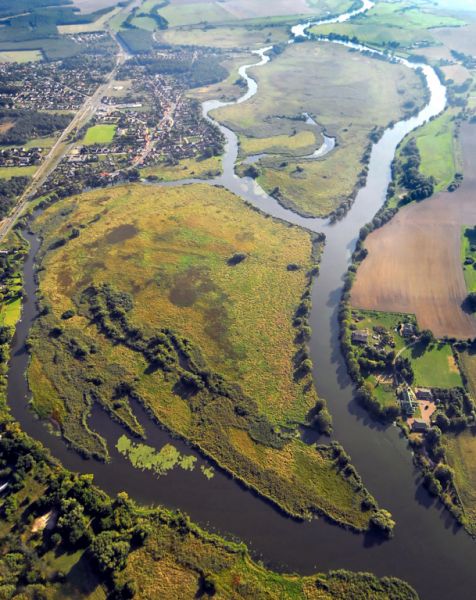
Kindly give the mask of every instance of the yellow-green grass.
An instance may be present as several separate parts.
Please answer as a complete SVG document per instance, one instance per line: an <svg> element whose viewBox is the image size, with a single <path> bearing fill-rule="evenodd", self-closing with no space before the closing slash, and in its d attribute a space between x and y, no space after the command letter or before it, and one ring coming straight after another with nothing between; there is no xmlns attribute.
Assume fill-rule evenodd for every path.
<svg viewBox="0 0 476 600"><path fill-rule="evenodd" d="M101 376L100 396L108 409L137 433L141 430L131 415L128 403L115 406L114 389L121 381L132 382L135 390L165 426L193 443L225 469L292 514L307 515L316 509L356 529L366 529L371 513L361 511L362 494L354 480L338 472L333 458L293 437L281 449L255 442L241 420L229 412L229 401L206 402L200 411L212 411L204 420L191 410L190 401L176 390L176 379L158 369L150 369L143 355L122 344L112 344L81 311L70 319L60 319L65 310L77 310L81 293L90 286L110 282L117 290L131 294L135 303L127 318L148 337L163 328L171 328L199 349L208 369L219 373L257 403L259 412L276 426L302 420L317 400L310 374L296 379L293 360L296 349L292 319L308 281L312 244L309 233L262 216L227 191L205 185L165 188L137 185L92 192L57 203L45 211L35 226L44 238L44 250L61 237L70 237L71 226L78 227L81 234L55 250L47 251L41 262L40 292L52 310L37 323L32 334L33 354L28 373L35 409L44 417L50 415L61 425L63 434L72 444L103 455L102 441L84 426L88 408L84 401L87 380ZM64 345L71 337L96 350L83 361L74 359ZM227 261L237 253L246 253L246 259L232 267ZM64 329L59 341L48 333L55 323ZM206 390L196 395L194 403L204 401ZM300 270L287 270L290 263L301 265Z"/></svg>
<svg viewBox="0 0 476 600"><path fill-rule="evenodd" d="M463 516L465 526L471 534L476 534L476 437L468 430L456 435L449 434L444 436L443 440L447 462L454 469L454 480L455 486L464 509Z"/></svg>
<svg viewBox="0 0 476 600"><path fill-rule="evenodd" d="M427 347L424 344L418 343L403 352L402 356L409 358L412 364L412 368L415 376L414 384L418 386L446 388L463 387L461 375L450 345L443 343L434 343Z"/></svg>
<svg viewBox="0 0 476 600"><path fill-rule="evenodd" d="M191 178L201 178L206 179L217 175L221 173L221 161L220 157L212 157L204 160L188 159L183 159L176 165L168 165L165 163L161 163L141 169L141 177L155 176L164 181L174 181Z"/></svg>
<svg viewBox="0 0 476 600"><path fill-rule="evenodd" d="M311 131L305 130L293 135L280 135L268 137L240 137L240 155L245 156L262 153L275 154L288 154L300 156L309 154L313 152L317 145L320 145L321 141L316 139L316 135Z"/></svg>
<svg viewBox="0 0 476 600"><path fill-rule="evenodd" d="M386 46L391 45L395 47L409 48L416 44L439 45L429 29L439 27L452 27L461 26L466 23L460 19L432 12L431 6L427 8L417 7L409 0L400 2L377 2L370 11L346 23L324 25L311 28L311 32L320 35L327 35L334 33L347 36L351 38L355 36L361 41L374 46Z"/></svg>
<svg viewBox="0 0 476 600"><path fill-rule="evenodd" d="M369 134L375 126L386 127L391 120L397 120L405 114L404 104L421 105L423 97L423 88L417 74L403 66L390 64L350 52L345 47L324 43L293 44L263 68L252 69L251 74L259 80L259 90L256 96L243 104L222 108L214 112L214 116L244 137L251 138L287 134L309 128L304 122L294 119L304 112L310 113L329 134L337 137L337 148L322 160L300 161L290 159L283 165L282 159L261 161L262 171L259 182L268 192L278 187L283 198L303 212L319 216L327 215L339 206L343 200L351 196L362 168L361 159L370 141Z"/></svg>
<svg viewBox="0 0 476 600"><path fill-rule="evenodd" d="M469 351L466 351L459 353L458 357L460 366L465 377L466 385L473 399L476 399L476 353Z"/></svg>
<svg viewBox="0 0 476 600"><path fill-rule="evenodd" d="M195 27L183 27L179 29L169 29L160 33L161 39L166 42L172 44L178 44L195 45L219 48L231 49L236 48L242 50L248 48L259 48L266 44L275 44L287 41L290 37L285 28L273 27L261 29L255 29L231 25L223 27L206 28L202 29ZM253 57L248 63L257 62L256 57Z"/></svg>
<svg viewBox="0 0 476 600"><path fill-rule="evenodd" d="M461 248L461 258L466 285L468 292L476 292L476 230L472 227L462 227ZM465 264L466 259L471 258L474 262L471 264Z"/></svg>
<svg viewBox="0 0 476 600"><path fill-rule="evenodd" d="M435 191L440 191L446 189L453 180L460 164L460 148L456 138L455 127L455 111L450 109L446 111L440 116L426 124L416 132L415 137L421 158L420 172L427 177L433 177L436 183L435 187Z"/></svg>
<svg viewBox="0 0 476 600"><path fill-rule="evenodd" d="M212 23L222 21L229 21L233 20L233 16L217 2L196 2L189 4L184 4L176 5L170 4L164 8L160 9L159 13L169 22L169 27L173 27L201 23Z"/></svg>
<svg viewBox="0 0 476 600"><path fill-rule="evenodd" d="M46 137L32 138L23 146L28 149L36 147L43 148L50 148L54 145L58 138L54 137L44 136Z"/></svg>
<svg viewBox="0 0 476 600"><path fill-rule="evenodd" d="M153 18L146 16L137 16L132 21L132 25L140 29L143 29L147 31L154 31L157 27L157 23Z"/></svg>
<svg viewBox="0 0 476 600"><path fill-rule="evenodd" d="M60 25L57 27L60 34L67 35L96 32L105 30L108 22L109 21L116 18L119 19L121 16L121 23L126 16L121 8L118 7L102 15L95 21L90 23L86 23L69 25Z"/></svg>
<svg viewBox="0 0 476 600"><path fill-rule="evenodd" d="M335 572L304 577L293 574L282 574L271 571L253 561L244 547L228 543L215 536L195 530L193 534L180 535L178 531L160 525L153 527L144 546L135 550L129 555L125 569L118 574L119 585L132 580L138 583L142 598L189 599L196 598L201 587L200 570L213 571L213 580L216 590L216 597L225 600L244 598L291 600L325 600L351 598L359 599L388 600L395 597L410 598L415 597L408 585L393 579L381 581L369 574Z"/></svg>
<svg viewBox="0 0 476 600"><path fill-rule="evenodd" d="M24 63L29 62L36 62L42 60L43 56L40 50L24 50L20 51L0 51L0 63L5 62L11 63L12 62Z"/></svg>
<svg viewBox="0 0 476 600"><path fill-rule="evenodd" d="M7 179L18 176L30 176L34 174L38 167L34 165L33 166L15 167L0 167L0 178Z"/></svg>
<svg viewBox="0 0 476 600"><path fill-rule="evenodd" d="M21 297L20 297L6 301L2 300L0 303L0 325L5 326L14 327L18 321L21 315L21 310L22 304ZM10 291L17 292L22 289L22 282L20 276L8 286Z"/></svg>
<svg viewBox="0 0 476 600"><path fill-rule="evenodd" d="M114 137L115 132L118 126L114 124L101 124L99 125L95 125L89 128L88 129L82 141L83 145L103 144L107 144L111 143Z"/></svg>

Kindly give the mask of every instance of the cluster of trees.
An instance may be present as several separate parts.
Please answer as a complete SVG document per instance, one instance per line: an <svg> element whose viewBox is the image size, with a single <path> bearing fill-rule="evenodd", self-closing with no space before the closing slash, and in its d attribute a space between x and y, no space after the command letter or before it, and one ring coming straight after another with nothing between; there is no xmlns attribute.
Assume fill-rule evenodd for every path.
<svg viewBox="0 0 476 600"><path fill-rule="evenodd" d="M228 76L228 71L221 64L221 57L215 54L209 53L204 55L203 52L199 52L198 58L192 52L188 53L182 53L175 57L164 57L147 55L137 59L139 64L146 66L147 70L150 74L155 74L170 75L175 77L189 88L193 88L220 82Z"/></svg>
<svg viewBox="0 0 476 600"><path fill-rule="evenodd" d="M29 177L21 176L15 176L8 179L0 179L0 218L7 216L14 204L16 198L21 195L27 186L29 181Z"/></svg>
<svg viewBox="0 0 476 600"><path fill-rule="evenodd" d="M476 408L472 400L465 390L461 388L444 389L436 388L433 391L434 395L438 400L438 408L435 419L437 425L441 431L461 431L470 426L475 425L476 415Z"/></svg>
<svg viewBox="0 0 476 600"><path fill-rule="evenodd" d="M406 144L401 153L403 161L398 167L398 183L408 191L405 196L401 201L402 205L408 203L414 200L421 200L430 197L434 192L434 181L432 177L427 177L420 172L421 158L415 139L412 139Z"/></svg>
<svg viewBox="0 0 476 600"><path fill-rule="evenodd" d="M24 144L33 138L51 135L57 131L62 130L68 125L71 119L71 115L26 110L10 110L0 109L0 121L14 121L13 126L5 131L0 135L0 145L20 145Z"/></svg>

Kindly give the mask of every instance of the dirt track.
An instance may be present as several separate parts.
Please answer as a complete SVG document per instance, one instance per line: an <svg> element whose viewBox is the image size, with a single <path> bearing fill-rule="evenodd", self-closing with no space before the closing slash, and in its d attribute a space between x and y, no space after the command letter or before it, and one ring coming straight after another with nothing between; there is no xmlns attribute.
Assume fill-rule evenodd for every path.
<svg viewBox="0 0 476 600"><path fill-rule="evenodd" d="M465 124L461 129L461 137L464 159L464 183L455 193L440 193L433 198L404 207L390 223L374 232L368 237L366 243L369 253L359 269L352 291L352 305L359 308L415 313L421 329L429 328L438 336L446 335L459 338L476 337L476 319L464 311L461 306L467 294L460 258L461 225L476 225L476 125Z"/></svg>

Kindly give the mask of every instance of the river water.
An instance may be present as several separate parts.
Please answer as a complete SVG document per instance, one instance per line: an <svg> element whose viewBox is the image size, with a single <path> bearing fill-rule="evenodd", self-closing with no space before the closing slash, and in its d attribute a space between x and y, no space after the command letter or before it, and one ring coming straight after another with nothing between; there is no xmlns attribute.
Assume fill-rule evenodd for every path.
<svg viewBox="0 0 476 600"><path fill-rule="evenodd" d="M250 178L239 179L233 172L238 152L237 135L220 125L227 142L223 162L223 175L209 183L224 186L264 212L289 222L326 234L326 243L318 279L313 287L311 323L313 332L311 343L315 382L319 395L327 399L334 421L334 434L349 453L365 484L381 505L391 511L397 522L394 538L386 542L371 535L353 534L320 518L307 523L293 520L218 469L213 479L207 481L197 467L192 473L176 469L160 479L134 468L113 447L124 431L99 408L93 408L90 423L108 442L112 462L107 464L85 460L67 448L59 436L52 435L34 416L28 407L29 390L24 376L28 361L25 342L32 323L37 317L34 261L39 245L39 241L30 235L31 250L24 266L25 293L22 318L17 327L10 364L7 394L12 413L28 434L41 441L71 470L94 474L96 483L112 495L123 489L140 502L179 508L187 512L193 519L209 528L246 541L255 557L261 557L269 567L307 574L320 570L343 568L398 576L412 584L425 600L474 599L476 586L476 543L456 523L439 502L430 497L420 484L405 440L395 426L385 428L371 421L365 411L357 406L339 347L337 313L343 282L360 228L371 219L384 202L390 175L390 165L398 144L406 134L443 110L446 100L445 90L430 67L422 65L432 99L419 115L389 128L372 150L367 183L360 191L352 208L344 219L334 224L322 219L307 219L282 207ZM205 459L153 423L140 408L136 406L138 417L146 431L148 444L158 448L171 441L185 454L195 454L200 464L209 464ZM242 68L241 73L248 83L248 91L238 102L247 101L257 90L257 84L247 73L254 64ZM267 48L257 52L260 67L268 63ZM224 104L214 101L203 104L205 114ZM305 24L297 33L303 34L310 24ZM403 62L409 69L417 66Z"/></svg>

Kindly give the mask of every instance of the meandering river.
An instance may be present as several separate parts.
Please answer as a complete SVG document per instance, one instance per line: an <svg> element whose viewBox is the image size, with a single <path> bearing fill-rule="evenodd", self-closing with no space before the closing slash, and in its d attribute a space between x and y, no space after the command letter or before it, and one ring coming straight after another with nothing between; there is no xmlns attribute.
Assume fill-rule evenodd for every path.
<svg viewBox="0 0 476 600"><path fill-rule="evenodd" d="M124 431L99 408L92 409L91 425L108 440L112 461L108 464L85 460L67 448L59 436L53 436L33 415L28 406L29 391L25 377L28 360L25 344L31 325L37 317L34 261L40 243L30 235L31 249L24 267L25 291L22 319L17 327L9 370L8 399L14 416L31 436L42 441L68 469L95 474L95 482L112 495L123 489L140 502L160 504L185 510L195 520L222 533L237 537L248 543L252 553L271 567L308 574L320 570L343 568L399 576L412 584L424 599L474 598L476 586L476 543L455 522L448 512L421 487L405 440L396 427L385 428L371 421L365 412L357 406L339 347L337 313L343 282L360 228L371 219L384 202L390 176L390 166L398 144L406 134L443 110L447 94L430 66L421 65L431 94L430 102L416 117L403 121L388 129L372 150L366 186L359 191L354 204L344 219L334 224L322 219L307 219L282 207L262 190L254 180L238 178L233 172L239 149L234 132L219 126L227 140L223 163L223 175L209 183L226 187L264 212L289 222L326 234L326 243L319 276L313 287L311 323L313 332L311 343L315 382L319 395L327 399L334 421L335 438L341 441L370 491L381 505L392 512L397 522L394 539L388 541L349 532L322 519L302 523L291 519L220 471L208 482L197 468L191 473L176 469L160 479L134 468L113 447ZM147 443L159 448L172 437L152 423L140 408L136 407L147 434ZM248 84L247 92L236 102L245 102L257 92L257 82L248 75L249 68L267 64L270 47L258 51L259 63L242 67L240 72ZM311 22L293 28L293 36L303 36ZM204 114L224 104L214 100L204 104ZM172 441L184 454L196 454L181 441ZM324 22L344 21L357 13L348 13ZM373 2L364 0L360 13L371 7ZM195 180L169 184L182 186ZM409 68L418 67L398 59ZM203 457L197 457L202 464L207 464Z"/></svg>

